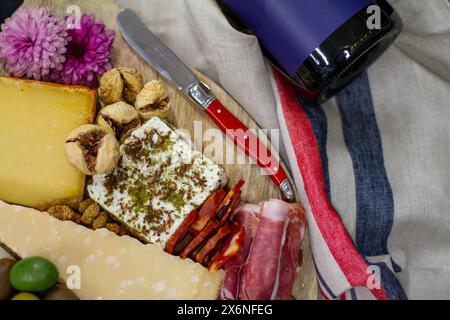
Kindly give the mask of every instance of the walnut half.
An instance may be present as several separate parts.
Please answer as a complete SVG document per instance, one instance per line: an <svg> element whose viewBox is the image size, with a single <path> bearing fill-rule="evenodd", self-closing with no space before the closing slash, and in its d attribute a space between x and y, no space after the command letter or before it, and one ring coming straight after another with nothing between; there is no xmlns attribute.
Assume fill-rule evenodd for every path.
<svg viewBox="0 0 450 320"><path fill-rule="evenodd" d="M114 135L107 132L100 127L95 125L84 125L70 133L67 139L65 147L66 156L71 164L87 175L104 174L108 174L112 172L120 159L119 144Z"/></svg>

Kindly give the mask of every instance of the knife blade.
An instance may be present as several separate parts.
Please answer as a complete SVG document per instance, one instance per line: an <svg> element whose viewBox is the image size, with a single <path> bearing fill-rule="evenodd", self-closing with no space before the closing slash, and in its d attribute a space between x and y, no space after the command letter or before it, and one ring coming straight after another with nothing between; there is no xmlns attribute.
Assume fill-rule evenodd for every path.
<svg viewBox="0 0 450 320"><path fill-rule="evenodd" d="M119 30L123 37L128 43L144 60L150 64L165 78L170 82L194 104L203 110L225 134L231 140L264 170L278 187L284 200L290 202L295 202L295 192L285 172L276 158L265 146L260 139L229 111L221 103L213 94L208 86L204 83L157 37L151 32L134 11L125 8L119 14L117 18Z"/></svg>

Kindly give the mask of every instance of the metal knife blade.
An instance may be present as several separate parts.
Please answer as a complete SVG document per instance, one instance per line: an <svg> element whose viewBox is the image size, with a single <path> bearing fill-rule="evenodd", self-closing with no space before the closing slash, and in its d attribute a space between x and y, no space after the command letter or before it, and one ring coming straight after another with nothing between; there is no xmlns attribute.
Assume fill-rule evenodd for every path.
<svg viewBox="0 0 450 320"><path fill-rule="evenodd" d="M158 70L161 75L167 79L204 111L228 137L263 168L280 189L283 199L289 202L295 202L295 193L287 176L280 163L252 132L222 105L211 92L207 85L200 81L178 57L150 31L133 10L125 9L119 13L117 20L119 29L124 38L129 44L141 57ZM246 133L243 140L237 135L236 131ZM268 160L261 155L267 155ZM250 143L256 141L255 146Z"/></svg>
<svg viewBox="0 0 450 320"><path fill-rule="evenodd" d="M124 9L119 14L117 18L119 29L125 39L135 51L139 53L145 60L156 68L161 75L171 82L181 91L187 94L190 87L196 83L200 83L200 81L175 54L152 33L136 14L135 12L129 9Z"/></svg>

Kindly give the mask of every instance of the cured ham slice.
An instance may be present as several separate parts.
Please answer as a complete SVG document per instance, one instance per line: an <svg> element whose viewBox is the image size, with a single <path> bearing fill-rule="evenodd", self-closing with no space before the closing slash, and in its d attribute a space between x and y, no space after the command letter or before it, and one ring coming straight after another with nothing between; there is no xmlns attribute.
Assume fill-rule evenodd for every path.
<svg viewBox="0 0 450 320"><path fill-rule="evenodd" d="M245 205L235 211L234 220L242 225L246 232L243 242L238 252L225 266L226 273L221 292L221 300L234 300L238 299L245 300L286 300L292 298L292 292L295 280L299 274L301 262L299 258L306 224L304 217L304 208L298 204L288 204L278 200L271 200L259 206Z"/></svg>
<svg viewBox="0 0 450 320"><path fill-rule="evenodd" d="M276 296L278 290L280 266L281 259L288 222L288 216L289 208L287 204L278 200L270 200L263 205L260 221L256 235L251 247L247 261L242 271L239 296L240 300L273 300Z"/></svg>
<svg viewBox="0 0 450 320"><path fill-rule="evenodd" d="M247 259L251 244L256 232L259 222L260 207L256 205L245 204L237 209L234 214L234 221L243 227L244 233L240 247L238 251L225 266L225 276L222 287L220 299L224 300L237 300L239 297L239 287L242 269Z"/></svg>
<svg viewBox="0 0 450 320"><path fill-rule="evenodd" d="M301 266L302 258L299 257L302 253L301 248L305 231L305 226L306 224L304 216L304 208L300 205L297 204L289 206L288 218L289 220L288 226L286 232L286 237L283 248L281 257L279 274L282 275L279 280L277 293L275 299L278 300L287 300L292 298L292 294L294 283L299 274Z"/></svg>

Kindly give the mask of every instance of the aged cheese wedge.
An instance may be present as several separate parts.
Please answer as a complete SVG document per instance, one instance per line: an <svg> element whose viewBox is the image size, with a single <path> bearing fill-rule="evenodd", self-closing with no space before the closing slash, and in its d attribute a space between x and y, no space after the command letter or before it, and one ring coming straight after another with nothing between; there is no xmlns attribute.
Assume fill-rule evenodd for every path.
<svg viewBox="0 0 450 320"><path fill-rule="evenodd" d="M190 260L183 260L163 252L161 248L155 245L144 245L134 239L127 237L120 237L106 230L92 231L71 222L63 222L55 219L45 213L39 212L33 209L9 205L0 201L0 242L17 254L21 257L42 256L54 262L58 268L62 277L66 282L70 274L65 273L69 266L78 266L81 270L81 289L73 291L82 299L189 299L216 299L223 279L223 271L211 272Z"/></svg>
<svg viewBox="0 0 450 320"><path fill-rule="evenodd" d="M34 207L41 202L49 202L56 199L78 197L82 196L84 185L84 175L68 163L64 151L64 145L67 135L74 129L84 124L92 123L95 114L96 102L96 93L90 89L79 87L62 86L40 82L0 77L0 200L11 203Z"/></svg>

